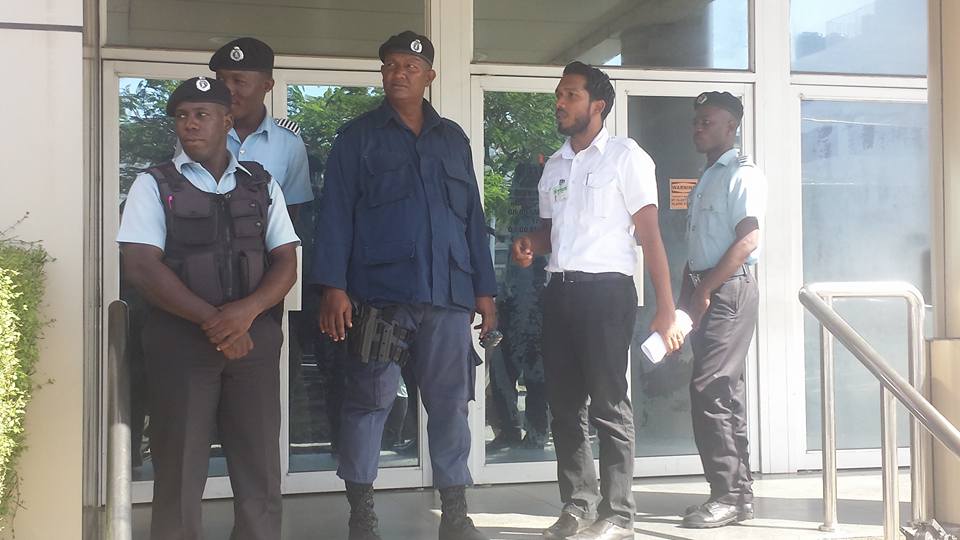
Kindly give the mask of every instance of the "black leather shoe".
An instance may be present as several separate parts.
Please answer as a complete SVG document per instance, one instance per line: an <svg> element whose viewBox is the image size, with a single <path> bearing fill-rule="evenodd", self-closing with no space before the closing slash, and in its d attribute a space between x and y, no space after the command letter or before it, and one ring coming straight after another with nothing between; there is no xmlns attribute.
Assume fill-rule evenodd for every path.
<svg viewBox="0 0 960 540"><path fill-rule="evenodd" d="M738 522L753 519L755 515L753 505L752 503L745 503L738 506ZM686 508L684 512L680 517L684 517L697 511L706 503L698 505L693 505Z"/></svg>
<svg viewBox="0 0 960 540"><path fill-rule="evenodd" d="M565 539L577 533L590 525L591 522L586 519L578 517L568 512L562 512L556 522L546 529L542 533L544 539L551 540L558 540Z"/></svg>
<svg viewBox="0 0 960 540"><path fill-rule="evenodd" d="M635 537L633 529L619 526L606 520L598 520L590 526L573 536L567 540L633 540Z"/></svg>
<svg viewBox="0 0 960 540"><path fill-rule="evenodd" d="M733 523L740 522L740 509L737 505L727 504L716 501L709 501L701 506L695 511L684 516L682 522L681 526L687 528L701 529L721 527Z"/></svg>

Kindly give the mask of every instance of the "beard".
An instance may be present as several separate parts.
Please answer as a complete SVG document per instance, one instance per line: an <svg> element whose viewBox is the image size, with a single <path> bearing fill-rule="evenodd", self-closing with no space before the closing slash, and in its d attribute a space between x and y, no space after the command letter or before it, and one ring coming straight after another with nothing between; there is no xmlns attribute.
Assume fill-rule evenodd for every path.
<svg viewBox="0 0 960 540"><path fill-rule="evenodd" d="M572 116L573 122L570 126L566 127L562 125L559 119L557 119L557 128L559 133L565 136L573 136L586 130L590 121L589 115L583 115L581 116Z"/></svg>

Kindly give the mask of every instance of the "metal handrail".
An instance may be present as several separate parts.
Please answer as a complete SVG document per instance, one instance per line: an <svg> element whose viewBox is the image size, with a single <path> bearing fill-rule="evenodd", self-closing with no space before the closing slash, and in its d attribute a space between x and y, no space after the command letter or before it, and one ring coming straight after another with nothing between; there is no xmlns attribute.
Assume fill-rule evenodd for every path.
<svg viewBox="0 0 960 540"><path fill-rule="evenodd" d="M107 371L108 407L106 517L105 540L132 540L131 470L131 445L129 383L129 365L127 361L128 307L126 303L118 299L108 306L108 340Z"/></svg>
<svg viewBox="0 0 960 540"><path fill-rule="evenodd" d="M960 432L926 399L929 394L925 358L923 354L923 298L917 289L908 283L894 282L865 282L861 283L818 283L805 286L799 292L800 302L819 320L821 327L821 383L823 407L824 519L823 529L832 530L836 523L836 444L833 408L833 363L831 333L881 382L881 423L884 499L884 538L890 539L898 538L899 528L897 477L895 399L901 402L914 419L911 425L911 472L914 520L919 523L928 521L930 504L926 482L929 469L931 443L923 430L930 433L956 455L960 457ZM832 307L832 299L841 297L905 298L910 306L909 331L909 367L912 384L899 375Z"/></svg>

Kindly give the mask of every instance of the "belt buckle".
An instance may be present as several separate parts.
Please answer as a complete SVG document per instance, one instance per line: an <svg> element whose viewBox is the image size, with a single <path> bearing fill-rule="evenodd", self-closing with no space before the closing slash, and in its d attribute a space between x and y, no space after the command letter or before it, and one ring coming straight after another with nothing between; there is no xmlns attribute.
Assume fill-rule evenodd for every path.
<svg viewBox="0 0 960 540"><path fill-rule="evenodd" d="M689 272L689 275L692 283L695 288L699 286L701 281L701 277L699 273L693 272Z"/></svg>

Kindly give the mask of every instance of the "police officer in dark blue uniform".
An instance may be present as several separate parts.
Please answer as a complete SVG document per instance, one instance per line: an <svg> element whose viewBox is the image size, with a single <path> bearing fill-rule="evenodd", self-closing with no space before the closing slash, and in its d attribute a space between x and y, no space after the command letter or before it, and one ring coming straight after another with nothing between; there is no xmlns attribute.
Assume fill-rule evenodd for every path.
<svg viewBox="0 0 960 540"><path fill-rule="evenodd" d="M373 503L373 483L376 477L384 424L397 394L403 361L409 361L429 418L428 429L434 482L442 498L439 540L484 540L467 515L465 487L473 482L467 466L471 438L468 423L468 402L473 398L476 358L472 348L470 325L475 312L481 315L480 338L496 329L496 312L493 297L497 290L487 230L467 136L457 124L441 117L423 96L436 74L432 67L434 47L426 37L407 31L388 39L379 49L385 98L380 107L342 126L331 151L318 212L311 282L324 289L319 318L319 329L336 340L346 339L349 352L340 437L339 476L344 479L351 508L350 540L380 539Z"/></svg>

